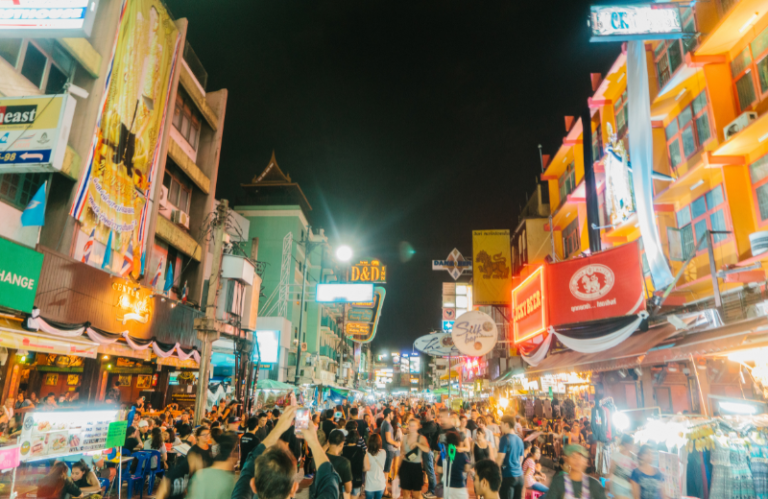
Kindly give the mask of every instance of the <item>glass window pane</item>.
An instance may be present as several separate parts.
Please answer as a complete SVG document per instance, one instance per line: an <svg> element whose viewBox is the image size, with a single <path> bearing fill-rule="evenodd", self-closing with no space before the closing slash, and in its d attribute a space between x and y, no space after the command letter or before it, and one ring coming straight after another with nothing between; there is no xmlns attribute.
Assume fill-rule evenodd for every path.
<svg viewBox="0 0 768 499"><path fill-rule="evenodd" d="M764 221L768 219L768 184L764 184L756 189L756 192L758 200L758 204L760 213L761 221Z"/></svg>
<svg viewBox="0 0 768 499"><path fill-rule="evenodd" d="M678 166L682 161L680 150L679 140L675 140L674 142L669 145L669 149L670 159L672 167Z"/></svg>
<svg viewBox="0 0 768 499"><path fill-rule="evenodd" d="M711 215L710 216L710 220L711 230L716 231L727 231L723 210L719 210ZM727 238L729 236L726 234L713 234L713 238L715 243L719 242Z"/></svg>
<svg viewBox="0 0 768 499"><path fill-rule="evenodd" d="M706 234L707 228L706 217L695 224L695 239L697 242ZM707 243L702 245L702 249L705 248Z"/></svg>
<svg viewBox="0 0 768 499"><path fill-rule="evenodd" d="M188 142L192 148L196 150L197 132L197 130L193 124L190 128L190 130Z"/></svg>
<svg viewBox="0 0 768 499"><path fill-rule="evenodd" d="M693 112L694 114L698 115L702 110L706 108L707 104L707 96L706 91L703 91L695 98L692 104Z"/></svg>
<svg viewBox="0 0 768 499"><path fill-rule="evenodd" d="M693 255L695 248L695 243L693 235L693 228L691 225L687 225L681 229L681 235L683 250L683 256L686 260Z"/></svg>
<svg viewBox="0 0 768 499"><path fill-rule="evenodd" d="M46 56L31 43L28 44L21 71L22 75L24 76L37 87L40 87L47 62Z"/></svg>
<svg viewBox="0 0 768 499"><path fill-rule="evenodd" d="M692 117L692 112L690 107L685 107L680 113L678 117L678 119L680 127L683 127L691 121Z"/></svg>
<svg viewBox="0 0 768 499"><path fill-rule="evenodd" d="M703 196L694 201L691 205L691 209L692 219L695 219L705 214L707 210L705 202L705 197Z"/></svg>
<svg viewBox="0 0 768 499"><path fill-rule="evenodd" d="M711 134L708 119L708 115L709 114L705 113L696 119L696 125L698 137L698 143L701 145L705 144L707 140L711 137Z"/></svg>
<svg viewBox="0 0 768 499"><path fill-rule="evenodd" d="M52 64L51 63L48 79L46 85L45 94L50 95L64 93L64 86L68 79L67 75L62 72L59 68Z"/></svg>
<svg viewBox="0 0 768 499"><path fill-rule="evenodd" d="M740 108L741 112L754 102L756 97L751 72L746 72L736 83L737 92Z"/></svg>
<svg viewBox="0 0 768 499"><path fill-rule="evenodd" d="M676 213L677 223L678 227L681 228L691 222L690 210L689 207L686 207Z"/></svg>
<svg viewBox="0 0 768 499"><path fill-rule="evenodd" d="M189 193L188 191L184 189L180 189L179 198L179 209L180 209L185 212L188 212L188 207Z"/></svg>
<svg viewBox="0 0 768 499"><path fill-rule="evenodd" d="M190 121L187 115L185 114L184 114L182 115L180 132L182 136L187 140L188 136L190 125Z"/></svg>
<svg viewBox="0 0 768 499"><path fill-rule="evenodd" d="M760 56L768 47L768 28L766 28L757 36L751 44L751 52L756 58Z"/></svg>
<svg viewBox="0 0 768 499"><path fill-rule="evenodd" d="M10 63L12 66L16 67L17 62L21 47L22 39L0 39L0 56Z"/></svg>
<svg viewBox="0 0 768 499"><path fill-rule="evenodd" d="M681 230L669 227L667 228L668 234L669 256L670 260L675 261L685 261L683 250L682 240L681 235Z"/></svg>
<svg viewBox="0 0 768 499"><path fill-rule="evenodd" d="M686 158L690 157L697 149L692 126L689 126L682 131L682 138L684 154Z"/></svg>
<svg viewBox="0 0 768 499"><path fill-rule="evenodd" d="M178 199L180 187L179 183L173 179L171 183L171 186L168 199L171 204L178 207Z"/></svg>
<svg viewBox="0 0 768 499"><path fill-rule="evenodd" d="M756 183L764 178L768 177L768 155L766 155L756 161L750 165L750 170L751 180L753 184Z"/></svg>
<svg viewBox="0 0 768 499"><path fill-rule="evenodd" d="M768 57L765 57L756 64L757 69L757 73L761 92L764 93L768 92Z"/></svg>
<svg viewBox="0 0 768 499"><path fill-rule="evenodd" d="M667 52L669 58L670 74L674 73L683 62L683 56L681 46L681 42L678 40L672 40L669 45Z"/></svg>
<svg viewBox="0 0 768 499"><path fill-rule="evenodd" d="M176 129L179 130L181 125L181 110L178 106L178 105L174 107L173 124Z"/></svg>
<svg viewBox="0 0 768 499"><path fill-rule="evenodd" d="M722 186L719 185L706 194L706 199L707 209L711 210L715 208L721 204L724 200Z"/></svg>
<svg viewBox="0 0 768 499"><path fill-rule="evenodd" d="M171 178L169 174L166 172L164 176L163 183L163 184L166 188L170 189L171 182Z"/></svg>
<svg viewBox="0 0 768 499"><path fill-rule="evenodd" d="M749 48L745 48L743 51L732 60L731 65L732 76L735 77L737 76L748 67L752 60L751 55Z"/></svg>
<svg viewBox="0 0 768 499"><path fill-rule="evenodd" d="M667 140L671 139L678 131L678 126L677 119L675 118L668 124L665 130Z"/></svg>

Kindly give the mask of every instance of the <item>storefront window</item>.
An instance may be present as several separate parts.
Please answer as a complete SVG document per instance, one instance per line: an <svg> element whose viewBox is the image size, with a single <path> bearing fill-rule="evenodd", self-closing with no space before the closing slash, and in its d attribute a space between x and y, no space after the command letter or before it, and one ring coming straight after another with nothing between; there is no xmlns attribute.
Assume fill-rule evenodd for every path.
<svg viewBox="0 0 768 499"><path fill-rule="evenodd" d="M753 196L757 204L757 207L761 222L768 220L768 156L764 156L750 165L750 174L753 192Z"/></svg>
<svg viewBox="0 0 768 499"><path fill-rule="evenodd" d="M708 104L706 90L695 98L690 105L685 107L667 126L665 131L671 165L674 168L694 155L711 137L708 114Z"/></svg>

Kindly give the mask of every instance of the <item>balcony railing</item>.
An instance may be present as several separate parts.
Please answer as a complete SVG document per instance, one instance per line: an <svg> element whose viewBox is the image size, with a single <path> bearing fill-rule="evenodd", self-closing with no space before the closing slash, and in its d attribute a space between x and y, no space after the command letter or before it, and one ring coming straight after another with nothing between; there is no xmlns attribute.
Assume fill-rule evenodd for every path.
<svg viewBox="0 0 768 499"><path fill-rule="evenodd" d="M185 45L183 56L191 71L205 92L206 89L208 76L207 72L188 41Z"/></svg>

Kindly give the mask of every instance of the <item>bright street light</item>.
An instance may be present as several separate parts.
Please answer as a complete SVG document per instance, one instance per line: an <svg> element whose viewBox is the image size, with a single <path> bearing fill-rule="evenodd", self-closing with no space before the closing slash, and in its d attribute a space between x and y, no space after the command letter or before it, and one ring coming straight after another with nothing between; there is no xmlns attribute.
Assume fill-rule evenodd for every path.
<svg viewBox="0 0 768 499"><path fill-rule="evenodd" d="M348 261L352 259L353 253L352 249L348 246L344 245L337 248L336 252L336 256L338 260L343 261Z"/></svg>

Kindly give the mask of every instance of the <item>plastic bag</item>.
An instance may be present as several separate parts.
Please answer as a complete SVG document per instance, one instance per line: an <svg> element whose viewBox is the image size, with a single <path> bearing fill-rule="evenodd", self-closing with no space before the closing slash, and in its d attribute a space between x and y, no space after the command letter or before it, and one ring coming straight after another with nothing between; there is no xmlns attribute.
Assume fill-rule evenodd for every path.
<svg viewBox="0 0 768 499"><path fill-rule="evenodd" d="M391 494L393 499L395 499L399 498L401 494L400 487L400 482L399 477L397 477L392 481L391 486Z"/></svg>

